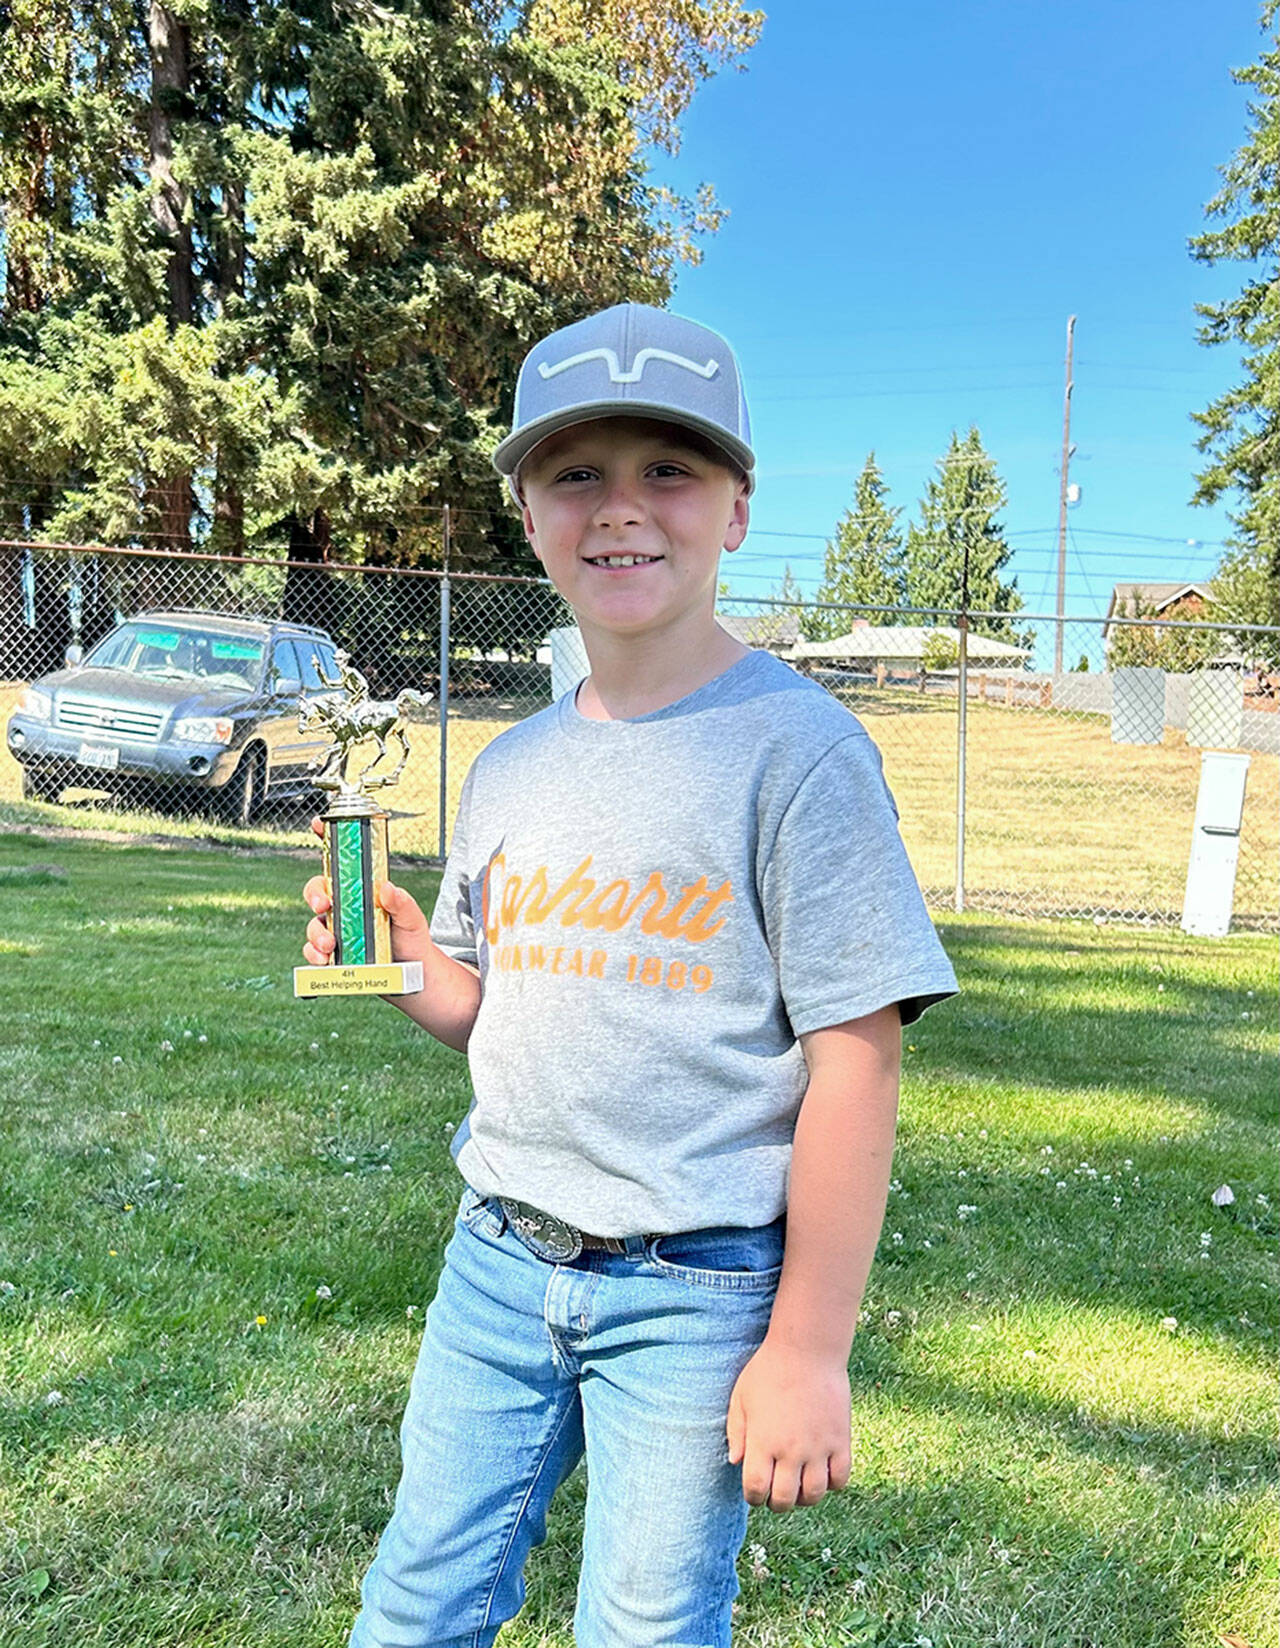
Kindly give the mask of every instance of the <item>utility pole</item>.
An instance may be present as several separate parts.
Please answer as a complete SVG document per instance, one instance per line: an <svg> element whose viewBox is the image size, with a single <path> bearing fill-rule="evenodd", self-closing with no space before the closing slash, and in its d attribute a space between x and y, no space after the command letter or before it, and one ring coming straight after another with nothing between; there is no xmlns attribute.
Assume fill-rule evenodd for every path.
<svg viewBox="0 0 1280 1648"><path fill-rule="evenodd" d="M1077 316L1072 315L1068 318L1064 402L1062 455L1060 473L1060 490L1058 548L1058 567L1054 669L1055 677L1063 674L1063 652L1066 574L1066 544L1068 489L1068 472L1070 456L1070 414L1073 385L1072 370L1074 328Z"/></svg>

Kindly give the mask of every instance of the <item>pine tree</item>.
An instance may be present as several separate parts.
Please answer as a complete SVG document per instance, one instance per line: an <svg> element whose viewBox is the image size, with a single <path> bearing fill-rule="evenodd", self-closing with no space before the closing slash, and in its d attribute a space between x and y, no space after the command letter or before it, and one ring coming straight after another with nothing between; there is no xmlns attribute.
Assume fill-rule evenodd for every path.
<svg viewBox="0 0 1280 1648"><path fill-rule="evenodd" d="M532 337L616 300L665 301L674 268L718 217L709 196L682 202L650 181L647 143L677 144L679 118L699 81L750 48L761 19L734 0L579 1L501 8L482 0L353 0L339 8L297 0L149 0L9 0L0 37L0 244L7 284L0 320L0 526L69 539L288 549L297 558L415 563L439 556L439 503L456 505L455 565L523 556L522 537L487 461L509 410L516 367Z"/></svg>
<svg viewBox="0 0 1280 1648"><path fill-rule="evenodd" d="M888 608L904 605L906 597L906 576L901 534L896 523L901 510L887 504L888 488L876 463L874 451L869 453L856 486L854 504L838 522L834 539L827 542L823 581L815 597L819 603ZM864 617L872 625L894 624L899 616L891 611L872 611L862 614L817 610L804 615L804 633L809 640L834 639L847 633L855 617Z"/></svg>
<svg viewBox="0 0 1280 1648"><path fill-rule="evenodd" d="M1280 2L1265 0L1260 24L1271 36L1257 63L1233 72L1235 82L1253 87L1258 97L1249 104L1249 137L1222 172L1224 187L1205 207L1207 217L1224 220L1224 226L1194 237L1189 245L1196 260L1212 265L1230 259L1253 267L1238 296L1220 303L1196 305L1205 322L1197 336L1207 347L1233 341L1242 347L1245 379L1192 418L1203 428L1196 445L1210 462L1198 477L1193 503L1210 505L1229 493L1238 501L1231 517L1236 532L1215 576L1214 599L1223 615L1244 623L1280 625L1280 35L1274 32ZM1280 666L1280 637L1247 638L1248 650Z"/></svg>
<svg viewBox="0 0 1280 1648"><path fill-rule="evenodd" d="M1023 604L1014 578L1007 583L999 576L1013 555L996 516L1007 502L1007 490L983 444L977 427L971 427L962 442L953 430L947 453L938 463L941 478L928 480L920 506L920 522L909 525L905 549L907 605L939 611L941 623L961 606L967 586L967 610L997 615L1018 613ZM1028 633L1017 629L1008 616L973 618L972 632L1019 645L1028 643Z"/></svg>

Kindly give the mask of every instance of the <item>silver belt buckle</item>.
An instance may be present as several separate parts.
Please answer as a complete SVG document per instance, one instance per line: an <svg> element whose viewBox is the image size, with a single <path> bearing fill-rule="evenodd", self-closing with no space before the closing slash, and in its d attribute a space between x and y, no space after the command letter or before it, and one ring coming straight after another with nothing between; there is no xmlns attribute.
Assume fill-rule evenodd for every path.
<svg viewBox="0 0 1280 1648"><path fill-rule="evenodd" d="M581 1231L550 1214L519 1201L500 1197L498 1201L517 1237L539 1257L554 1262L566 1261L577 1257L582 1251Z"/></svg>

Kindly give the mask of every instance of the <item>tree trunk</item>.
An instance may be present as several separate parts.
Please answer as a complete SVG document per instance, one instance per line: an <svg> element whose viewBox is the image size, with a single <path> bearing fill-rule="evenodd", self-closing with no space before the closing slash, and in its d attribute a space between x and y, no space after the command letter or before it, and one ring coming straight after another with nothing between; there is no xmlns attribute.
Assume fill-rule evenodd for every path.
<svg viewBox="0 0 1280 1648"><path fill-rule="evenodd" d="M150 176L158 187L151 203L155 221L170 250L166 268L169 330L193 322L193 250L190 224L186 220L187 196L173 176L173 119L189 105L189 29L156 0L151 0L149 22L152 81L150 112ZM194 500L189 472L182 471L152 480L147 498L148 536L158 547L189 549Z"/></svg>
<svg viewBox="0 0 1280 1648"><path fill-rule="evenodd" d="M223 186L224 207L218 248L219 313L226 315L228 299L243 296L245 265L244 188L242 181L238 178L225 180ZM220 445L217 458L213 528L211 546L218 553L244 555L244 498L239 484L240 468L235 455ZM220 363L219 374L226 376L226 367Z"/></svg>
<svg viewBox="0 0 1280 1648"><path fill-rule="evenodd" d="M295 514L288 518L290 538L289 562L314 563L314 567L292 565L288 568L282 600L281 616L284 621L321 627L337 639L342 626L343 592L326 566L331 548L331 527L326 512L319 508L306 520Z"/></svg>

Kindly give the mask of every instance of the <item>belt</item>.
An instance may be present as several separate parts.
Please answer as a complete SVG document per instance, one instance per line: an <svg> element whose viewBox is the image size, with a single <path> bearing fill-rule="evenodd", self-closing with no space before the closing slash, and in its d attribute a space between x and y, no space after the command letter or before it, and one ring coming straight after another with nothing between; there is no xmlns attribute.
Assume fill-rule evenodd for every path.
<svg viewBox="0 0 1280 1648"><path fill-rule="evenodd" d="M514 1233L536 1256L553 1261L571 1260L586 1248L625 1254L626 1239L589 1234L556 1217L527 1203L509 1198L497 1197Z"/></svg>

